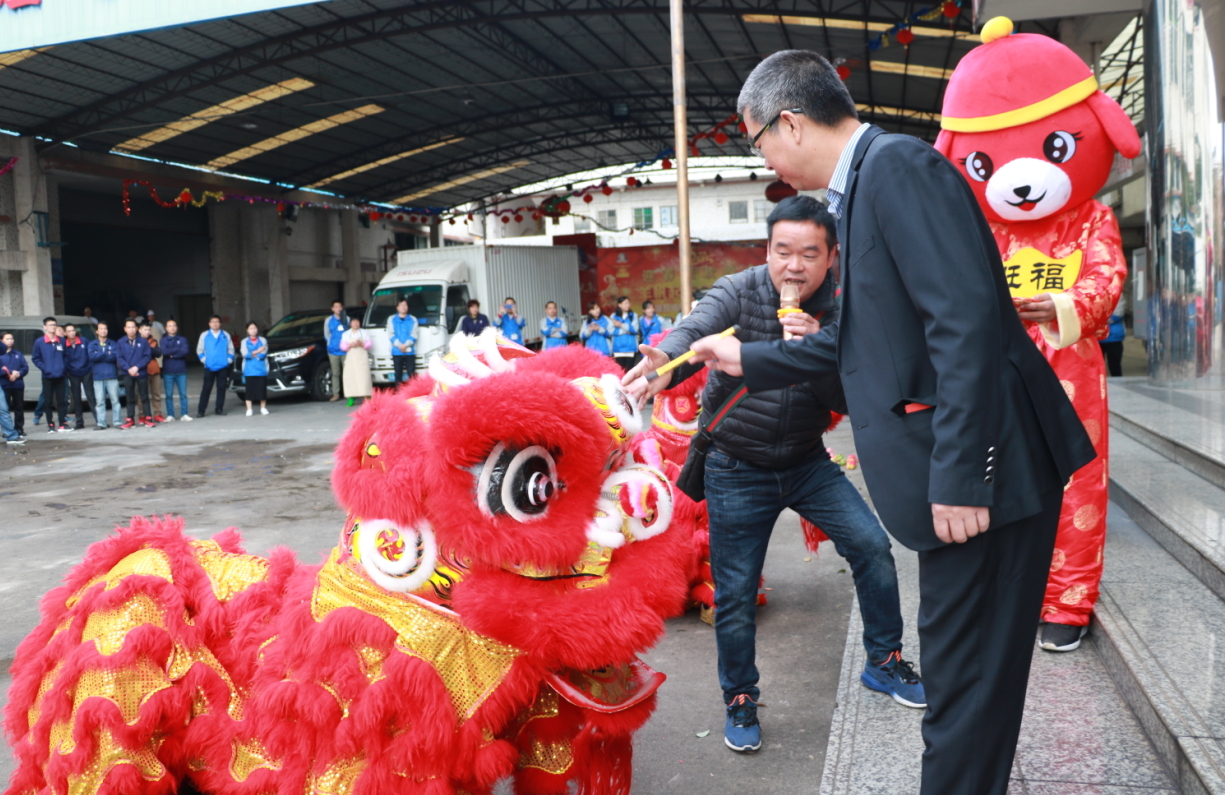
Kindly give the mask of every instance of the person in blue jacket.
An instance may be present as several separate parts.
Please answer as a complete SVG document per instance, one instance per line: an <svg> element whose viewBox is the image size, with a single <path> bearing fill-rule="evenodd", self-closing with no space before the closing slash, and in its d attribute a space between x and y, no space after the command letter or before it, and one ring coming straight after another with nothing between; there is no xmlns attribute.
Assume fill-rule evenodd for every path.
<svg viewBox="0 0 1225 795"><path fill-rule="evenodd" d="M66 406L64 386L67 373L64 351L64 340L56 334L57 322L54 317L45 317L43 323L45 334L35 341L32 353L31 360L42 373L42 398L48 422L48 432L65 431L71 430L66 424ZM59 419L58 427L54 420L54 415L58 407Z"/></svg>
<svg viewBox="0 0 1225 795"><path fill-rule="evenodd" d="M612 354L616 362L626 371L632 367L638 354L639 327L637 315L632 311L630 299L626 296L622 296L617 299L616 312L609 318L612 334Z"/></svg>
<svg viewBox="0 0 1225 795"><path fill-rule="evenodd" d="M3 391L4 402L9 408L15 429L20 436L24 437L24 378L29 372L29 366L22 352L15 347L14 335L6 331L0 338L0 387Z"/></svg>
<svg viewBox="0 0 1225 795"><path fill-rule="evenodd" d="M68 383L70 409L74 419L74 429L79 430L84 428L84 410L89 406L82 401L83 390L88 389L92 393L92 367L89 359L86 341L78 335L78 330L75 324L68 323L64 326L66 334L64 342L65 352L66 379Z"/></svg>
<svg viewBox="0 0 1225 795"><path fill-rule="evenodd" d="M124 323L125 336L120 338L116 344L116 365L123 379L127 398L127 419L119 428L123 430L132 428L137 424L136 409L137 395L145 413L140 416L138 423L150 428L157 427L152 416L147 368L152 356L152 349L148 341L138 334L137 320L129 318Z"/></svg>
<svg viewBox="0 0 1225 795"><path fill-rule="evenodd" d="M165 397L167 413L166 421L173 421L179 419L183 421L191 421L186 392L187 372L187 358L190 352L190 344L186 338L178 333L178 324L173 318L165 323L166 332L159 343L162 356L162 375L165 388ZM174 398L176 388L179 396L179 416L176 416Z"/></svg>
<svg viewBox="0 0 1225 795"><path fill-rule="evenodd" d="M209 329L201 333L196 346L196 355L204 365L204 375L201 393L198 405L197 418L203 418L208 404L211 391L215 383L217 389L215 415L225 416L224 401L230 369L233 363L235 355L234 345L230 335L222 330L222 318L214 314L209 321Z"/></svg>
<svg viewBox="0 0 1225 795"><path fill-rule="evenodd" d="M588 317L579 336L587 348L610 357L612 352L609 340L612 335L607 318L601 316L602 310L598 303L593 301L588 308Z"/></svg>
<svg viewBox="0 0 1225 795"><path fill-rule="evenodd" d="M515 299L508 296L498 311L495 323L506 340L522 345L523 341L522 329L527 321L518 314Z"/></svg>
<svg viewBox="0 0 1225 795"><path fill-rule="evenodd" d="M340 346L341 339L350 326L350 322L344 310L343 301L334 301L331 306L331 314L324 320L324 337L326 342L331 374L331 393L330 401L334 402L340 400L340 394L345 353Z"/></svg>
<svg viewBox="0 0 1225 795"><path fill-rule="evenodd" d="M409 306L407 298L401 298L396 305L396 311L387 321L386 332L391 343L394 369L394 382L398 384L407 378L412 378L415 372L415 347L418 323L417 319L409 313Z"/></svg>
<svg viewBox="0 0 1225 795"><path fill-rule="evenodd" d="M120 427L119 375L116 346L109 338L109 325L104 322L99 322L95 329L96 339L90 341L87 350L91 363L94 386L94 395L96 426L94 430L104 430L108 428L106 420L106 401L109 396L112 413L112 426Z"/></svg>
<svg viewBox="0 0 1225 795"><path fill-rule="evenodd" d="M640 340L642 344L651 345L650 341L652 336L662 333L663 329L662 321L656 313L655 305L652 301L648 300L643 302L642 307L642 314L639 320L640 332Z"/></svg>
<svg viewBox="0 0 1225 795"><path fill-rule="evenodd" d="M553 301L548 301L545 308L546 316L541 320L540 327L541 336L543 341L542 348L546 350L558 347L564 347L567 343L567 332L564 318L559 317L557 304Z"/></svg>
<svg viewBox="0 0 1225 795"><path fill-rule="evenodd" d="M465 335L475 336L480 334L484 329L490 326L490 322L487 316L480 312L480 302L475 299L470 299L467 305L467 310L468 314L462 319L461 330Z"/></svg>
<svg viewBox="0 0 1225 795"><path fill-rule="evenodd" d="M247 324L247 334L240 344L240 352L243 359L243 369L244 397L247 407L246 416L253 416L253 401L259 401L261 415L267 415L266 398L267 378L269 371L267 361L268 343L259 333L258 324L253 321Z"/></svg>

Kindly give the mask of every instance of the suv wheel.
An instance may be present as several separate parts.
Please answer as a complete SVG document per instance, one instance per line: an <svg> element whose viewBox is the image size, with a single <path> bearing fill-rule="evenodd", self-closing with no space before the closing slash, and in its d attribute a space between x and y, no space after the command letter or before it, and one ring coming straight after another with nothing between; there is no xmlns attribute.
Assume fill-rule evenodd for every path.
<svg viewBox="0 0 1225 795"><path fill-rule="evenodd" d="M331 387L332 379L330 361L326 358L316 366L311 378L310 389L312 398L317 401L327 401L331 396Z"/></svg>

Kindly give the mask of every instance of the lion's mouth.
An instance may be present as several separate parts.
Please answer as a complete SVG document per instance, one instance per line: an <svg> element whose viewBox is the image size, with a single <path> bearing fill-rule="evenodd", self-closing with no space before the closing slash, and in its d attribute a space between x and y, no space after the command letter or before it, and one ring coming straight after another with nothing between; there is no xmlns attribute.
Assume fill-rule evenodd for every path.
<svg viewBox="0 0 1225 795"><path fill-rule="evenodd" d="M582 555L572 564L562 567L552 567L542 566L532 563L523 563L505 566L505 570L524 578L539 581L571 581L575 587L584 588L593 587L605 583L614 550L590 540Z"/></svg>

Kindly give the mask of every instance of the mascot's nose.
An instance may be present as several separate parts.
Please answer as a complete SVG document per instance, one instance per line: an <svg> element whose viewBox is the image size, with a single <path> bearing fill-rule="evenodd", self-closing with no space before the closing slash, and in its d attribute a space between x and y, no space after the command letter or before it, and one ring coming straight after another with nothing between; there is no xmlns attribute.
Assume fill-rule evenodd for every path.
<svg viewBox="0 0 1225 795"><path fill-rule="evenodd" d="M1013 192L1019 199L1023 200L1027 199L1032 187L1027 185L1014 188Z"/></svg>

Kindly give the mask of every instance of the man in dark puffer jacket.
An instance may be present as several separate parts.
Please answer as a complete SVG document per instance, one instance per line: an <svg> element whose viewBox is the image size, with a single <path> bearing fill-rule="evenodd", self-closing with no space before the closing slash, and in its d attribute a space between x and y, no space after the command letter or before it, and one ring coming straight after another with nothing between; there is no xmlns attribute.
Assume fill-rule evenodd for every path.
<svg viewBox="0 0 1225 795"><path fill-rule="evenodd" d="M710 528L710 557L715 586L715 622L720 678L728 711L724 742L735 751L756 751L762 743L756 713L758 673L755 663L755 621L757 590L771 533L782 509L791 508L823 530L851 565L859 600L868 660L860 681L909 707L926 707L922 682L901 655L903 625L895 566L887 535L855 488L828 455L821 436L830 423L830 411L846 412L840 380L834 378L751 395L737 405L718 428L707 459L705 481ZM798 196L783 200L768 217L769 245L767 263L721 279L657 349L641 346L645 360L628 373L624 382L641 399L695 374L700 366L684 365L648 384L642 375L687 351L693 341L739 324L741 342L780 339L785 329L797 338L838 321L835 281L825 275L836 257L836 225L824 205L810 197ZM702 397L703 416L708 419L744 381L713 371ZM780 289L789 282L799 288L801 312L779 317Z"/></svg>

